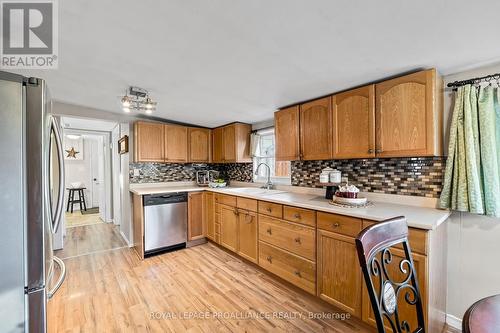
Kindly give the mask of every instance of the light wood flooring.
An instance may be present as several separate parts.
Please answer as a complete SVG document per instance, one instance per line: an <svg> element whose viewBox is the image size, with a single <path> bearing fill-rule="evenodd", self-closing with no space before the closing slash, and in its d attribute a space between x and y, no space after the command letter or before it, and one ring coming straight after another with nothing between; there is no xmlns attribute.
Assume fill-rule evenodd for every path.
<svg viewBox="0 0 500 333"><path fill-rule="evenodd" d="M316 298L310 296L212 244L208 243L196 247L151 257L141 262L131 248L124 248L66 259L67 277L61 288L49 302L48 317L49 332L338 332L375 332L372 328L354 318L343 320L328 317L342 312ZM312 314L324 318L311 318ZM189 318L196 315L204 318Z"/></svg>
<svg viewBox="0 0 500 333"><path fill-rule="evenodd" d="M70 228L80 226L86 225L90 225L104 223L101 219L99 213L91 214L83 214L82 215L80 211L76 211L72 213L68 212L65 213L65 218L66 228Z"/></svg>
<svg viewBox="0 0 500 333"><path fill-rule="evenodd" d="M66 229L66 236L64 240L64 249L55 251L54 254L62 259L70 257L83 255L95 252L125 247L127 245L120 234L117 226L112 223L99 223L90 225L79 226Z"/></svg>

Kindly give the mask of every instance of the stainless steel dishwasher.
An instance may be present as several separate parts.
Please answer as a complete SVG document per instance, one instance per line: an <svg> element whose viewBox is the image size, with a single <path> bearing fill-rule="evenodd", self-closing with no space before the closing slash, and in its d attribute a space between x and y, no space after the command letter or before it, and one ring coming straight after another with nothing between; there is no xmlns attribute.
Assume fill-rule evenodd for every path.
<svg viewBox="0 0 500 333"><path fill-rule="evenodd" d="M145 241L145 254L150 254L162 251L171 250L185 247L187 239L187 202L188 198L187 193L166 193L168 194L148 195L144 196L144 207L145 228L144 233Z"/></svg>

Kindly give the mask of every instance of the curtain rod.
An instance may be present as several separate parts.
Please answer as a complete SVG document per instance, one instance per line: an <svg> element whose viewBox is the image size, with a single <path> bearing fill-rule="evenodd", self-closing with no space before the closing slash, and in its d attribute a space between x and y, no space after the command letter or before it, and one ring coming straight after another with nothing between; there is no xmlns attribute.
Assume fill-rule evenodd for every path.
<svg viewBox="0 0 500 333"><path fill-rule="evenodd" d="M473 78L465 80L451 82L447 84L447 87L457 87L469 84L477 84L483 82L489 82L493 80L500 80L500 73L496 73L498 74L494 74L481 77Z"/></svg>

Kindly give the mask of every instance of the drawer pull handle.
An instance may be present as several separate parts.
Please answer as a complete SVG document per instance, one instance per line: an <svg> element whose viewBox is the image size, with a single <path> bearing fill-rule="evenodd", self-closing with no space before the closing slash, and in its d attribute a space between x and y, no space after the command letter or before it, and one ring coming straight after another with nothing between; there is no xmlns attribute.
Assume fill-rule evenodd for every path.
<svg viewBox="0 0 500 333"><path fill-rule="evenodd" d="M272 235L272 230L273 229L269 228L268 227L267 232L269 235Z"/></svg>
<svg viewBox="0 0 500 333"><path fill-rule="evenodd" d="M301 219L301 215L298 213L297 212L294 216L294 218L299 219Z"/></svg>
<svg viewBox="0 0 500 333"><path fill-rule="evenodd" d="M296 276L301 277L302 277L300 271L296 270L294 273Z"/></svg>
<svg viewBox="0 0 500 333"><path fill-rule="evenodd" d="M266 210L267 212L271 212L273 210L269 207L267 207Z"/></svg>
<svg viewBox="0 0 500 333"><path fill-rule="evenodd" d="M301 244L301 240L300 237L298 237L294 239L295 242L299 244Z"/></svg>
<svg viewBox="0 0 500 333"><path fill-rule="evenodd" d="M337 222L333 224L332 226L333 228L337 228L341 225Z"/></svg>
<svg viewBox="0 0 500 333"><path fill-rule="evenodd" d="M249 224L253 222L253 219L251 215L247 213L245 215L245 221L248 225Z"/></svg>
<svg viewBox="0 0 500 333"><path fill-rule="evenodd" d="M266 258L268 262L272 263L272 257L271 256L267 256L267 258Z"/></svg>

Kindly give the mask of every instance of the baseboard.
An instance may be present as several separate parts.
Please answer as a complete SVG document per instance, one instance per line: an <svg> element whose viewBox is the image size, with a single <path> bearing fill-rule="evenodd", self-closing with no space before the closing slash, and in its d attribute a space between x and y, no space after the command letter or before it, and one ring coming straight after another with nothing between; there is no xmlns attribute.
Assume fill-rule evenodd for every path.
<svg viewBox="0 0 500 333"><path fill-rule="evenodd" d="M122 230L120 230L120 234L121 236L129 247L132 247L133 246L124 234Z"/></svg>
<svg viewBox="0 0 500 333"><path fill-rule="evenodd" d="M460 330L462 329L462 319L459 318L450 314L446 314L446 323L451 327Z"/></svg>

